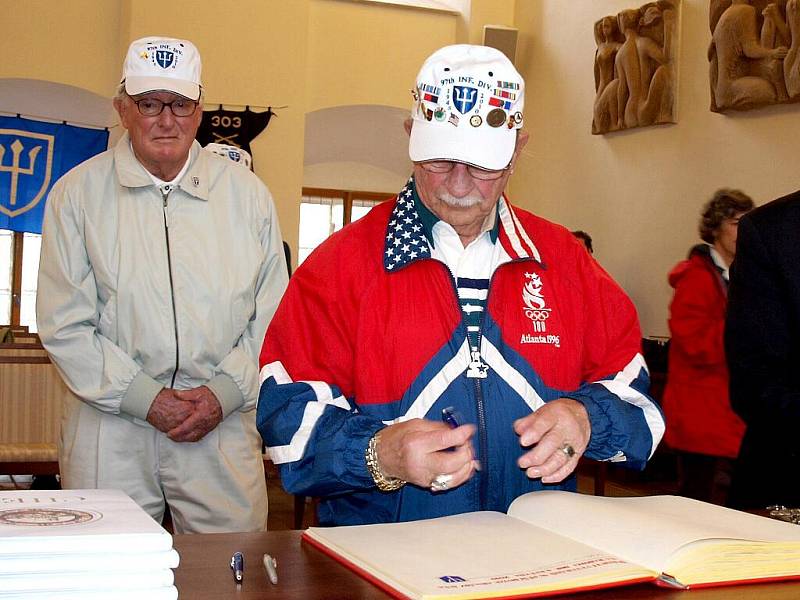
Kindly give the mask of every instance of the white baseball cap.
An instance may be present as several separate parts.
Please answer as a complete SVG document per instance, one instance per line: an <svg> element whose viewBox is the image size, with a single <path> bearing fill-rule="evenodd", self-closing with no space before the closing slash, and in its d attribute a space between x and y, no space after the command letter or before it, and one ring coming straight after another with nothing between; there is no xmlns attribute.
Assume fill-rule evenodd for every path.
<svg viewBox="0 0 800 600"><path fill-rule="evenodd" d="M209 143L203 148L217 155L228 159L249 169L251 167L252 161L251 155L245 150L236 146L216 143Z"/></svg>
<svg viewBox="0 0 800 600"><path fill-rule="evenodd" d="M412 112L413 125L410 136L409 155L412 161L449 160L466 163L490 170L499 170L508 166L513 156L518 131L523 125L524 80L507 57L497 49L484 46L460 44L443 47L430 56L423 65L417 77Z"/></svg>
<svg viewBox="0 0 800 600"><path fill-rule="evenodd" d="M138 39L130 44L124 64L121 82L125 84L125 90L130 96L157 90L166 90L193 100L199 99L201 86L201 60L197 48L190 41L156 36Z"/></svg>

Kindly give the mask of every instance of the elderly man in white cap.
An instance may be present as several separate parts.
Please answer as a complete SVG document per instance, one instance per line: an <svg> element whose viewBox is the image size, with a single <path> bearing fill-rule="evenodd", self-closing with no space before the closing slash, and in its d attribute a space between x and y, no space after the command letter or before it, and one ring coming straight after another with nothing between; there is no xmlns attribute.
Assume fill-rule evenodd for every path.
<svg viewBox="0 0 800 600"><path fill-rule="evenodd" d="M253 173L203 150L194 139L201 117L201 66L198 51L190 41L150 36L131 43L114 105L127 132L114 148L75 168L56 184L48 200L44 222L36 318L42 342L76 398L66 401L59 461L64 488L121 488L159 521L168 503L176 532L254 531L266 529L267 503L261 448L254 422L258 382L257 355L267 326L288 281L276 212L269 191Z"/></svg>
<svg viewBox="0 0 800 600"><path fill-rule="evenodd" d="M321 497L318 519L326 525L412 520L476 510L504 510L521 493L544 489L576 490L574 471L581 455L642 468L660 440L665 426L659 408L647 395L648 373L640 352L640 332L633 304L568 230L511 205L503 192L529 135L522 131L525 82L503 54L485 46L455 45L437 50L424 64L416 80L412 117L408 122L413 175L394 200L381 205L322 244L295 273L265 339L260 358L262 379L257 424L273 461L280 465L282 483L292 493Z"/></svg>

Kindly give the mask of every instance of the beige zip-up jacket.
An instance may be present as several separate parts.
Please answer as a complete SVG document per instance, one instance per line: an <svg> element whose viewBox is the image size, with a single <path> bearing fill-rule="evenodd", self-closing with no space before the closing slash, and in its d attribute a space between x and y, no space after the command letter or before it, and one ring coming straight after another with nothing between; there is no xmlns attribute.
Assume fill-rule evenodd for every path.
<svg viewBox="0 0 800 600"><path fill-rule="evenodd" d="M37 301L37 322L42 342L73 392L93 408L144 424L151 403L163 386L184 389L207 385L220 401L224 415L255 408L259 385L257 360L265 330L287 285L288 276L276 212L269 190L254 174L236 164L206 152L194 141L188 171L166 198L134 156L126 133L115 147L87 161L66 174L53 186L45 211Z"/></svg>

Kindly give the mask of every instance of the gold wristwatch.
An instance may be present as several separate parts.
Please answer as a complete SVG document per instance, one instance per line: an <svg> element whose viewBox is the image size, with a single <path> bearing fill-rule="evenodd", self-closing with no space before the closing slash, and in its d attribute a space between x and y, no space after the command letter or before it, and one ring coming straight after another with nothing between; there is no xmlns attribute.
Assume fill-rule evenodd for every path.
<svg viewBox="0 0 800 600"><path fill-rule="evenodd" d="M378 430L369 441L365 454L366 465L378 489L385 492L396 491L405 485L407 481L397 478L387 477L381 468L378 460L377 451L377 445L382 431Z"/></svg>

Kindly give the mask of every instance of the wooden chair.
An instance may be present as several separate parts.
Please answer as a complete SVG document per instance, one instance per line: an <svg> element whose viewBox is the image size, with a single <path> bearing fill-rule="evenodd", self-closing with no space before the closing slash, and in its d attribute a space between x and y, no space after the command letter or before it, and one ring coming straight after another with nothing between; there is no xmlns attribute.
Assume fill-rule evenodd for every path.
<svg viewBox="0 0 800 600"><path fill-rule="evenodd" d="M0 354L0 474L9 475L19 474L54 475L59 474L57 447L60 426L62 401L65 394L69 393L59 374L46 355L29 355L17 356Z"/></svg>
<svg viewBox="0 0 800 600"><path fill-rule="evenodd" d="M39 343L20 343L14 342L12 343L0 343L0 358L7 357L30 357L47 358L49 360L47 353L43 346Z"/></svg>
<svg viewBox="0 0 800 600"><path fill-rule="evenodd" d="M307 497L302 495L293 495L293 529L303 529L304 519L306 509ZM280 476L276 466L265 452L262 456L264 464L265 476L267 480L278 480ZM316 520L316 509L318 502L318 498L311 498L308 502L312 503L312 516L309 525L312 526L317 525Z"/></svg>
<svg viewBox="0 0 800 600"><path fill-rule="evenodd" d="M34 333L21 332L13 334L15 344L27 344L42 345L38 334Z"/></svg>

